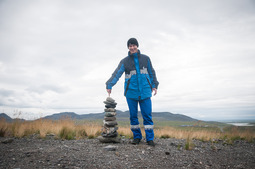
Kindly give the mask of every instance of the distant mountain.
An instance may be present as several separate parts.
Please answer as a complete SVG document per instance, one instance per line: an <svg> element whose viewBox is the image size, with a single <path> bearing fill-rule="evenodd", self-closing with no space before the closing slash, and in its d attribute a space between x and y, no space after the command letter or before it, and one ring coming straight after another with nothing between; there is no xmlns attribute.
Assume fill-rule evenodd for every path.
<svg viewBox="0 0 255 169"><path fill-rule="evenodd" d="M185 115L179 114L175 114L168 112L156 112L152 113L153 120L154 119L156 119L160 121L198 121L198 120Z"/></svg>
<svg viewBox="0 0 255 169"><path fill-rule="evenodd" d="M58 120L61 119L69 118L74 119L85 120L94 120L101 119L101 121L104 117L104 113L100 113L82 114L80 115L73 112L60 112L62 113L58 113L47 116L44 117L44 119ZM168 112L153 112L152 114L153 120L162 121L197 121L197 119L194 119L188 116L187 116L180 114L175 114ZM129 120L129 111L124 111L117 110L117 120L121 121L122 120ZM8 122L11 122L16 119L13 119L4 113L1 113L0 115L0 119L3 118ZM140 110L137 117L142 118ZM25 120L23 119L18 119L23 121Z"/></svg>
<svg viewBox="0 0 255 169"><path fill-rule="evenodd" d="M59 113L51 115L45 116L44 119L47 119L56 120L68 118L75 119L87 119L91 120L98 119L103 119L104 117L104 113L99 113L89 114L85 114L79 115L73 112L63 112Z"/></svg>
<svg viewBox="0 0 255 169"><path fill-rule="evenodd" d="M62 118L81 119L91 120L102 119L104 118L104 113L97 113L85 114L79 115L73 112L61 112L63 113L59 113L51 115L44 117L44 119L48 119L57 120ZM180 114L175 114L168 112L153 112L152 114L153 120L164 121L197 121L197 119L194 119L188 116L187 116ZM117 110L117 119L120 120L125 120L129 119L129 111L125 111L125 112ZM138 116L139 117L141 118L141 114L139 111Z"/></svg>
<svg viewBox="0 0 255 169"><path fill-rule="evenodd" d="M6 121L7 122L12 122L14 120L6 114L4 113L0 113L0 119L4 118Z"/></svg>
<svg viewBox="0 0 255 169"><path fill-rule="evenodd" d="M199 121L196 119L194 119L188 116L187 116L180 114L175 114L168 112L152 112L152 116L153 120L164 121ZM120 110L119 114L117 111L117 117L118 119L125 118L129 118L129 111L121 112ZM142 117L141 113L139 110L138 117L140 118Z"/></svg>
<svg viewBox="0 0 255 169"><path fill-rule="evenodd" d="M0 113L0 119L4 118L6 121L7 122L13 122L14 120L21 121L26 121L24 119L16 118L13 119L4 113Z"/></svg>

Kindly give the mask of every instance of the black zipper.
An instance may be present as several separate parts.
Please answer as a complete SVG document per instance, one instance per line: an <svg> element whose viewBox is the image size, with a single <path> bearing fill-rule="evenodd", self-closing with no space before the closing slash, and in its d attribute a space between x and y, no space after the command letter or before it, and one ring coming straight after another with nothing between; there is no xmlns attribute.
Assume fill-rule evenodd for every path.
<svg viewBox="0 0 255 169"><path fill-rule="evenodd" d="M146 77L147 80L150 86L150 87L152 91L152 86L149 81L150 80Z"/></svg>
<svg viewBox="0 0 255 169"><path fill-rule="evenodd" d="M126 96L127 91L130 83L131 78L130 78L127 83L127 86L126 87L124 96Z"/></svg>

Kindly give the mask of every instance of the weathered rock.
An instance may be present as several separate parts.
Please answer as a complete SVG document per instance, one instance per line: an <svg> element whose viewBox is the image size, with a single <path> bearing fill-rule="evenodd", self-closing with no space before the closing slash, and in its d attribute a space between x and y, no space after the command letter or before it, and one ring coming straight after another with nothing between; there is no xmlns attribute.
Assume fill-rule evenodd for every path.
<svg viewBox="0 0 255 169"><path fill-rule="evenodd" d="M116 106L117 105L106 104L105 107L108 108L115 108Z"/></svg>
<svg viewBox="0 0 255 169"><path fill-rule="evenodd" d="M107 108L103 110L106 112L116 112L116 109L112 108Z"/></svg>
<svg viewBox="0 0 255 169"><path fill-rule="evenodd" d="M115 132L109 133L102 133L100 134L104 137L117 137L118 136L118 132L116 130Z"/></svg>
<svg viewBox="0 0 255 169"><path fill-rule="evenodd" d="M99 136L98 138L101 143L120 143L121 142L121 138L117 137L108 137L110 138L106 137Z"/></svg>
<svg viewBox="0 0 255 169"><path fill-rule="evenodd" d="M106 101L113 102L114 104L115 100L113 98L109 97L108 98L107 96Z"/></svg>
<svg viewBox="0 0 255 169"><path fill-rule="evenodd" d="M113 127L117 125L118 125L117 121L107 121L103 120L104 126L109 127Z"/></svg>
<svg viewBox="0 0 255 169"><path fill-rule="evenodd" d="M6 144L11 143L15 140L11 138L8 138L2 141L1 142L1 143Z"/></svg>
<svg viewBox="0 0 255 169"><path fill-rule="evenodd" d="M102 132L107 134L116 132L118 129L118 127L103 127L102 130Z"/></svg>
<svg viewBox="0 0 255 169"><path fill-rule="evenodd" d="M107 121L115 121L116 119L116 117L112 116L114 117L104 117L104 120Z"/></svg>
<svg viewBox="0 0 255 169"><path fill-rule="evenodd" d="M117 147L118 146L109 145L105 147L104 146L104 150L109 151L116 151Z"/></svg>
<svg viewBox="0 0 255 169"><path fill-rule="evenodd" d="M105 112L105 116L107 117L111 117L116 116L116 112Z"/></svg>
<svg viewBox="0 0 255 169"><path fill-rule="evenodd" d="M50 134L46 134L46 136L51 137L55 136L55 134L53 133L48 133Z"/></svg>
<svg viewBox="0 0 255 169"><path fill-rule="evenodd" d="M166 151L165 153L166 155L170 155L170 152Z"/></svg>
<svg viewBox="0 0 255 169"><path fill-rule="evenodd" d="M115 105L116 107L117 103L115 102L104 101L105 104L110 105Z"/></svg>

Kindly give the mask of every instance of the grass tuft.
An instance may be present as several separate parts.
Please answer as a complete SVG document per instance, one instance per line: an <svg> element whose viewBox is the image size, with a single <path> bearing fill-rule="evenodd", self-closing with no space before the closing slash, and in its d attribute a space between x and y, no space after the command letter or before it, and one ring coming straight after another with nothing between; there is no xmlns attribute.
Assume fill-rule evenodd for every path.
<svg viewBox="0 0 255 169"><path fill-rule="evenodd" d="M172 137L167 134L164 134L159 137L163 139L171 138Z"/></svg>
<svg viewBox="0 0 255 169"><path fill-rule="evenodd" d="M185 146L185 150L192 150L195 146L195 145L192 141L192 139L190 139L189 135L186 140Z"/></svg>
<svg viewBox="0 0 255 169"><path fill-rule="evenodd" d="M4 137L7 129L5 128L0 128L0 137Z"/></svg>
<svg viewBox="0 0 255 169"><path fill-rule="evenodd" d="M86 131L84 130L86 129L81 129L77 131L76 136L78 139L86 138L88 135Z"/></svg>
<svg viewBox="0 0 255 169"><path fill-rule="evenodd" d="M75 131L67 127L64 127L60 130L59 137L63 139L71 140L75 139L76 134Z"/></svg>
<svg viewBox="0 0 255 169"><path fill-rule="evenodd" d="M88 139L94 139L95 137L95 135L90 134L89 136L88 134Z"/></svg>

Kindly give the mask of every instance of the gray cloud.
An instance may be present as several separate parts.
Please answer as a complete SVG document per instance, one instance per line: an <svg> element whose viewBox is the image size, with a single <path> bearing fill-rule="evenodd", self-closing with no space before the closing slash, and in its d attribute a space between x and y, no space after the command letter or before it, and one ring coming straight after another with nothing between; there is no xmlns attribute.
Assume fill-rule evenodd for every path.
<svg viewBox="0 0 255 169"><path fill-rule="evenodd" d="M35 86L31 86L26 89L26 90L30 92L34 92L40 94L42 94L48 91L50 91L58 93L63 93L67 91L68 90L63 87L58 86L54 85L50 85L46 84L45 85Z"/></svg>
<svg viewBox="0 0 255 169"><path fill-rule="evenodd" d="M12 90L0 89L0 96L3 97L7 97L13 94L14 92Z"/></svg>
<svg viewBox="0 0 255 169"><path fill-rule="evenodd" d="M211 119L215 113L220 117L224 108L224 118L232 115L241 119L237 112L242 112L243 117L251 116L255 109L254 101L255 81L253 77L255 70L254 66L255 22L255 6L254 1L247 0L207 1L200 0L188 1L169 1L165 0L155 1L83 1L38 1L23 0L19 1L0 1L0 91L2 108L11 112L13 107L35 114L39 112L47 113L62 110L76 110L80 113L101 112L104 104L100 105L107 95L105 91L105 82L117 66L120 60L127 55L126 40L131 37L136 37L140 44L140 51L150 56L160 82L158 96L152 98L155 111L179 111L198 118ZM126 110L127 106L123 94L123 78L114 88L112 96L118 101L119 109Z"/></svg>

